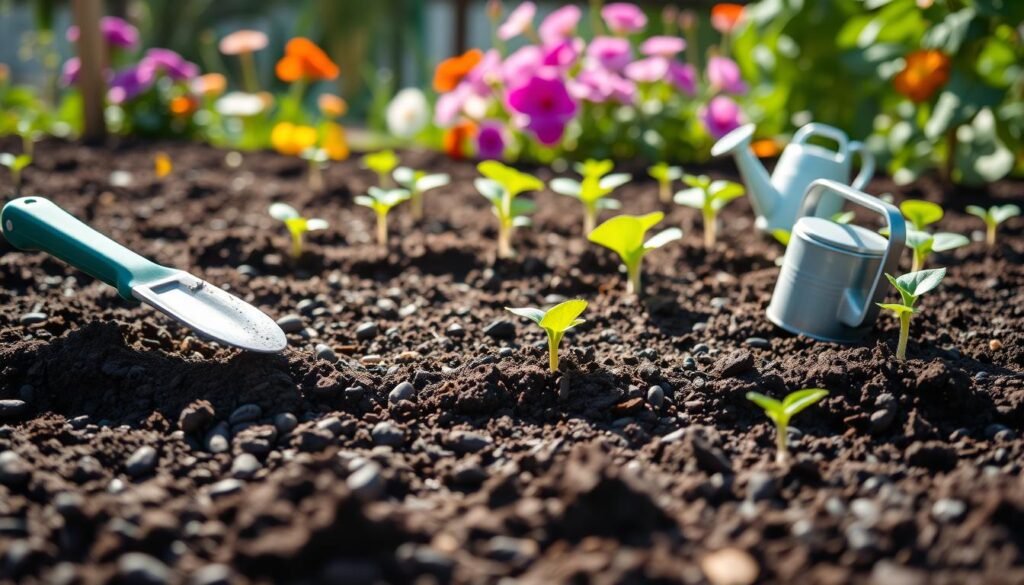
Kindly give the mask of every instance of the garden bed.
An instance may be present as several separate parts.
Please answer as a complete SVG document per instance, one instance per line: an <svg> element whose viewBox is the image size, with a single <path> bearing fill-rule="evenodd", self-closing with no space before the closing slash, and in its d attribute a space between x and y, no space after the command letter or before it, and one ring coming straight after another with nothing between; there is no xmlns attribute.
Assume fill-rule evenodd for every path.
<svg viewBox="0 0 1024 585"><path fill-rule="evenodd" d="M685 239L652 252L645 263L646 295L641 302L625 298L616 258L582 238L579 202L547 191L536 194L535 228L516 232L517 260L494 261L496 224L485 199L473 190L474 166L423 153L402 153L404 163L453 175L452 185L425 194L427 220L418 228L401 206L391 215L393 246L385 253L372 244L373 214L351 202L376 180L354 160L330 166L323 194L306 190L303 161L266 153L246 154L240 168L227 168L225 152L190 144L128 144L106 150L50 141L40 144L23 192L50 197L78 217L160 263L184 268L251 301L277 319L295 314L299 322L283 355L244 354L203 341L149 308L128 306L111 289L45 255L20 252L0 243L0 452L0 501L0 578L26 582L58 581L72 574L95 583L119 574L132 583L161 578L209 583L232 573L254 581L409 582L431 574L436 582L483 583L510 576L534 583L751 583L867 583L1024 583L1024 239L1020 220L1006 224L996 251L979 242L932 259L950 273L913 322L907 363L893 360L898 323L886 314L864 343L841 347L783 333L764 318L782 248L757 234L745 199L725 209L718 249L704 253L697 211L673 205L661 226L682 225ZM775 396L817 385L831 396L795 419L794 462L776 465L772 426L744 394L752 390ZM503 307L545 304L579 296L591 302L583 324L563 341L562 374L549 374L543 332ZM284 229L266 213L275 200L331 222L330 230L311 234L304 257L293 266ZM950 200L942 229L968 234L983 227L961 207L1024 198L1024 183L1002 182L981 193ZM660 209L654 184L644 179L620 189L626 213ZM943 191L931 181L903 190L880 178L868 190L937 199ZM155 152L168 152L176 169L164 180L153 176ZM129 172L127 185L112 186L112 171ZM730 177L731 167L718 165L710 174Z"/></svg>

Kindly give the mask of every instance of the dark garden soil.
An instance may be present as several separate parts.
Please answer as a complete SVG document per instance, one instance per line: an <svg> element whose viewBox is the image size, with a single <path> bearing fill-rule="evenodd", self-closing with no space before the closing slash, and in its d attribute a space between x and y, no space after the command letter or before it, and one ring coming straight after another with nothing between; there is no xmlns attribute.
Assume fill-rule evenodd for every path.
<svg viewBox="0 0 1024 585"><path fill-rule="evenodd" d="M682 225L686 238L649 255L645 265L647 296L640 302L622 298L623 279L611 254L583 240L578 202L547 192L539 193L535 228L517 233L518 260L494 262L495 221L472 185L474 166L423 153L404 153L405 162L454 174L454 184L427 195L425 224L417 227L402 207L391 217L394 242L386 253L372 244L372 213L351 203L374 179L354 161L332 165L321 195L306 190L302 162L267 153L246 154L240 168L229 168L224 151L186 144L124 144L104 150L50 141L40 145L24 193L45 196L144 255L223 285L288 324L290 347L281 355L249 355L204 341L147 307L128 305L112 289L42 254L17 252L0 238L0 577L6 582L245 583L589 583L1024 584L1024 220L1008 222L994 251L981 242L932 259L951 273L914 320L908 362L893 361L897 323L885 314L867 340L849 347L816 342L779 331L764 318L782 249L756 234L746 200L726 210L719 247L706 254L694 210L672 207L663 226ZM505 312L502 307L548 304L576 295L590 300L586 323L563 341L563 374L548 374L542 330ZM795 418L792 463L775 463L772 426L743 395L752 389L773 395L816 385L832 392L824 402ZM266 214L272 201L285 201L333 225L310 237L305 255L293 265L282 226ZM970 234L982 224L961 211L966 204L1024 199L1024 182L1003 182L983 191L950 197L942 229ZM620 197L629 213L658 209L655 186L645 179L623 188ZM942 200L936 180L905 190L879 179L869 191ZM170 154L176 169L164 181L154 178L153 155L160 149ZM12 196L10 177L1 172L0 197Z"/></svg>

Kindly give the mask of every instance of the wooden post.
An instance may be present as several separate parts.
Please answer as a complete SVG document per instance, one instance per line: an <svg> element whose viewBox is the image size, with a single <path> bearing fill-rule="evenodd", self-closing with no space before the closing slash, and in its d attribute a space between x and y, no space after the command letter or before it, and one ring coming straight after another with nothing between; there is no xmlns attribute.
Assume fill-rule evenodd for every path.
<svg viewBox="0 0 1024 585"><path fill-rule="evenodd" d="M467 50L468 40L468 22L469 0L455 0L454 7L454 44L455 55L461 54Z"/></svg>
<svg viewBox="0 0 1024 585"><path fill-rule="evenodd" d="M105 82L103 78L104 47L100 29L101 0L73 0L74 19L80 31L77 47L77 51L81 66L77 84L82 96L83 118L83 132L82 139L87 143L96 143L105 139L106 133L104 106Z"/></svg>

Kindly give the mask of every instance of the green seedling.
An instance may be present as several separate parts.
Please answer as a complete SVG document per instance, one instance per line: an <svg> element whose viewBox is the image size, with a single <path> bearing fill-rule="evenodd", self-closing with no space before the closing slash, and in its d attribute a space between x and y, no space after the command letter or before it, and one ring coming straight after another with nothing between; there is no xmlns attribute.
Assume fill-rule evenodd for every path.
<svg viewBox="0 0 1024 585"><path fill-rule="evenodd" d="M820 388L798 390L789 394L781 401L756 392L747 392L746 398L761 407L776 427L776 443L777 447L776 460L781 463L787 461L789 457L788 440L788 428L791 418L795 415L828 396L828 391Z"/></svg>
<svg viewBox="0 0 1024 585"><path fill-rule="evenodd" d="M316 192L322 191L324 186L323 174L322 169L329 159L326 149L315 147L311 147L304 150L299 156L307 161L309 166L308 179L308 183L311 190Z"/></svg>
<svg viewBox="0 0 1024 585"><path fill-rule="evenodd" d="M792 231L780 228L772 230L771 234L779 243L785 247L788 247L791 237L791 232ZM855 213L852 211L846 211L844 212L837 212L830 217L831 221L840 224L849 224L855 217Z"/></svg>
<svg viewBox="0 0 1024 585"><path fill-rule="evenodd" d="M901 297L901 303L878 303L879 307L892 311L900 319L900 332L896 358L901 361L905 360L911 316L919 311L913 307L920 296L936 288L944 277L946 273L946 268L910 272L896 278L888 274L885 275L890 282L897 290Z"/></svg>
<svg viewBox="0 0 1024 585"><path fill-rule="evenodd" d="M683 168L676 166L670 166L668 163L662 162L648 168L648 174L657 181L659 189L659 198L662 203L670 203L672 200L672 183L677 180L683 178Z"/></svg>
<svg viewBox="0 0 1024 585"><path fill-rule="evenodd" d="M531 200L517 199L518 195L528 191L534 191L542 189L544 185L539 179L495 161L484 161L477 165L478 171L484 176L474 181L475 188L492 204L494 213L499 221L498 258L512 258L514 254L511 242L514 228L532 225L530 219L526 216L534 211L536 207Z"/></svg>
<svg viewBox="0 0 1024 585"><path fill-rule="evenodd" d="M928 226L937 222L942 219L944 212L941 206L931 202L919 200L906 200L901 203L899 207L901 212L910 224L912 229L922 231Z"/></svg>
<svg viewBox="0 0 1024 585"><path fill-rule="evenodd" d="M576 164L575 169L582 176L582 181L578 181L568 178L557 178L551 181L550 186L552 191L578 199L584 205L584 233L588 234L594 229L599 212L603 209L618 209L622 207L618 201L607 197L616 189L631 180L631 175L624 173L609 174L615 165L611 160L588 160L583 163Z"/></svg>
<svg viewBox="0 0 1024 585"><path fill-rule="evenodd" d="M745 191L742 185L733 182L721 180L712 181L709 177L705 176L683 175L683 182L691 188L676 192L674 199L676 203L701 210L703 215L704 237L704 244L707 249L713 248L717 238L717 214L730 202L744 195Z"/></svg>
<svg viewBox="0 0 1024 585"><path fill-rule="evenodd" d="M982 219L986 226L986 241L989 246L995 246L998 226L1005 221L1021 214L1021 210L1019 206L1012 204L992 206L987 210L979 206L971 205L967 206L966 211Z"/></svg>
<svg viewBox="0 0 1024 585"><path fill-rule="evenodd" d="M410 192L405 189L383 189L376 187L370 187L368 195L358 196L354 199L355 203L372 209L376 215L376 236L378 244L384 248L388 243L388 235L387 216L391 209L410 198Z"/></svg>
<svg viewBox="0 0 1024 585"><path fill-rule="evenodd" d="M619 215L604 222L589 234L588 239L617 253L626 267L627 275L627 294L641 294L641 266L643 257L650 251L682 237L683 233L680 228L668 228L656 234L645 242L644 238L648 230L665 218L663 212L653 212L642 216Z"/></svg>
<svg viewBox="0 0 1024 585"><path fill-rule="evenodd" d="M368 169L377 174L380 188L388 188L392 186L391 173L399 165L399 159L393 150L383 150L364 155L361 160L363 167Z"/></svg>
<svg viewBox="0 0 1024 585"><path fill-rule="evenodd" d="M954 249L969 244L971 240L960 234L946 232L930 233L913 229L908 229L906 239L906 245L913 250L912 272L920 271L924 269L928 258L932 252L942 252Z"/></svg>
<svg viewBox="0 0 1024 585"><path fill-rule="evenodd" d="M273 203L269 209L269 214L274 218L283 222L291 235L292 242L291 253L292 257L297 259L301 256L304 236L306 232L322 230L328 228L328 222L322 219L312 218L304 218L290 205L283 203Z"/></svg>
<svg viewBox="0 0 1024 585"><path fill-rule="evenodd" d="M547 311L532 307L516 308L505 307L507 310L519 316L528 318L544 329L548 338L550 372L558 372L559 364L558 349L565 332L585 322L585 320L578 318L589 304L583 300L576 299L566 301L554 306Z"/></svg>
<svg viewBox="0 0 1024 585"><path fill-rule="evenodd" d="M422 196L424 192L450 184L450 176L446 174L429 174L425 171L415 170L408 167L397 167L392 175L397 184L410 192L411 198L412 214L415 220L420 221L423 217L423 201Z"/></svg>
<svg viewBox="0 0 1024 585"><path fill-rule="evenodd" d="M22 182L22 171L32 163L32 157L27 154L15 155L8 153L0 153L0 164L9 168L11 173L16 197L20 194Z"/></svg>

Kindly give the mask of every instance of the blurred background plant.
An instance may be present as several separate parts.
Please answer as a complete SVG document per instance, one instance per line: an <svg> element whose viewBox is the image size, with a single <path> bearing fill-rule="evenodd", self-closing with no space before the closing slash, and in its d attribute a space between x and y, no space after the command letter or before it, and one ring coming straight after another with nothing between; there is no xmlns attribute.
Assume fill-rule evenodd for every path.
<svg viewBox="0 0 1024 585"><path fill-rule="evenodd" d="M370 4L324 0L106 0L101 31L107 44L107 123L113 132L190 138L237 148L271 148L273 129L283 122L316 128L318 139L307 156L313 162L347 157L350 142L358 150L418 144L442 149L455 157L549 160L599 158L678 162L706 161L712 140L740 121L758 124L757 153L773 157L795 128L814 120L834 125L865 141L898 182L907 183L930 171L952 182L973 185L1024 172L1024 3L1013 0L764 0L742 4L642 2L638 3L500 2L493 0L379 0ZM0 125L0 133L21 135L27 153L40 136L75 137L81 129L81 98L75 88L70 2L54 0L0 0ZM316 73L286 48L299 37L322 51L329 67ZM538 75L538 63L558 74Z"/></svg>

